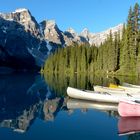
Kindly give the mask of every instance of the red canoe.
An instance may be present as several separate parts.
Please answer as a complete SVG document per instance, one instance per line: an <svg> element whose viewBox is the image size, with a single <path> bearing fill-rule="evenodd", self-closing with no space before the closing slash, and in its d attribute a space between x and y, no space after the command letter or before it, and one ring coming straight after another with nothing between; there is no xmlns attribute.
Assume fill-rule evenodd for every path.
<svg viewBox="0 0 140 140"><path fill-rule="evenodd" d="M135 100L135 101L122 100L119 102L118 111L120 116L125 117L140 116L140 101Z"/></svg>
<svg viewBox="0 0 140 140"><path fill-rule="evenodd" d="M133 134L139 132L140 132L140 117L121 117L118 122L118 127L119 135L124 135Z"/></svg>

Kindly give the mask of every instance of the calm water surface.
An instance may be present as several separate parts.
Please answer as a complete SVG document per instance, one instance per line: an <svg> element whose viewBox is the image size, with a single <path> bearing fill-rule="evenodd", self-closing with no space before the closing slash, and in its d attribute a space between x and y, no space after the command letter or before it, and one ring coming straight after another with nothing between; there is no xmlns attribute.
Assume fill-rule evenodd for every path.
<svg viewBox="0 0 140 140"><path fill-rule="evenodd" d="M51 139L51 140L62 139L60 140L66 139L70 140L75 138L76 139L85 140L89 139L93 140L98 140L103 139L107 140L111 139L116 140L140 140L140 133L130 134L124 134L127 132L131 130L139 131L140 125L140 118L134 118L124 119L119 117L117 111L116 112L117 106L116 104L107 104L92 102L83 101L79 100L69 99L66 94L66 89L68 85L74 87L85 89L93 89L93 85L106 85L106 86L110 83L118 83L127 82L135 84L139 84L140 80L138 78L130 77L129 78L123 77L119 77L115 78L111 77L99 77L83 75L63 76L65 75L46 75L43 77L39 75L35 74L27 73L21 74L0 75L0 138L3 140L28 140ZM118 134L123 134L122 137Z"/></svg>

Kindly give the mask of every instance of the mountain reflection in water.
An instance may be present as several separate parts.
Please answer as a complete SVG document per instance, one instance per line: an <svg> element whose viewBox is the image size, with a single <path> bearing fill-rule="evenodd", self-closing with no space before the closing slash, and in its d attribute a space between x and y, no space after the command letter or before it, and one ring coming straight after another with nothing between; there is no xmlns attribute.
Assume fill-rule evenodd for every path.
<svg viewBox="0 0 140 140"><path fill-rule="evenodd" d="M55 98L55 96L49 89L42 77L31 74L24 73L24 74L7 75L1 76L0 81L0 126L2 127L6 127L11 128L15 131L23 132L27 131L30 126L34 121L36 117L40 117L46 120L53 120L63 103L63 99L59 98Z"/></svg>
<svg viewBox="0 0 140 140"><path fill-rule="evenodd" d="M18 74L6 75L0 75L0 127L9 128L17 132L23 133L27 132L34 123L37 118L46 122L50 121L54 121L59 112L65 112L69 115L73 114L77 109L83 113L87 112L91 110L99 110L109 116L114 117L118 119L117 106L116 104L110 104L93 102L71 99L66 95L66 90L68 86L77 87L77 88L93 90L93 85L108 85L109 83L124 82L128 82L132 79L121 79L119 80L115 78L108 78L104 77L104 78L100 77L98 78L85 75L81 76L81 75L72 76L52 75L47 75L43 76L29 73ZM133 79L133 84L138 84L138 79ZM130 139L136 135L134 134L129 137ZM116 127L117 129L117 122Z"/></svg>

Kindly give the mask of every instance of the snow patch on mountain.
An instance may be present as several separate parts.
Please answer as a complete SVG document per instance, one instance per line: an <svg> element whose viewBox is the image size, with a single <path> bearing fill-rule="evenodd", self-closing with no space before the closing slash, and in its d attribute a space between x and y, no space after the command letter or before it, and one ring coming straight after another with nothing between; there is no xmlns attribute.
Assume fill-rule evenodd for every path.
<svg viewBox="0 0 140 140"><path fill-rule="evenodd" d="M24 12L29 10L25 8L24 8L19 8L14 11L16 12Z"/></svg>

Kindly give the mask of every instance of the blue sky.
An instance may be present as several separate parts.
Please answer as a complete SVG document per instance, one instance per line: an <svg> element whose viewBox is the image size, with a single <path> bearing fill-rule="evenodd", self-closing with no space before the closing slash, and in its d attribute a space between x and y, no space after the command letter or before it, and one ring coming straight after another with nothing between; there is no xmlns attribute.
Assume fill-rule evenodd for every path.
<svg viewBox="0 0 140 140"><path fill-rule="evenodd" d="M129 8L132 6L137 2L140 4L140 0L2 0L0 3L0 12L8 12L13 11L18 8L28 8L32 14L37 20L39 22L45 19L55 19L60 29L64 31L65 30L69 27L70 27L74 28L77 32L83 31L81 30L86 27L87 28L92 32L99 32L104 30L110 27L116 26L117 24L125 22L127 18Z"/></svg>

